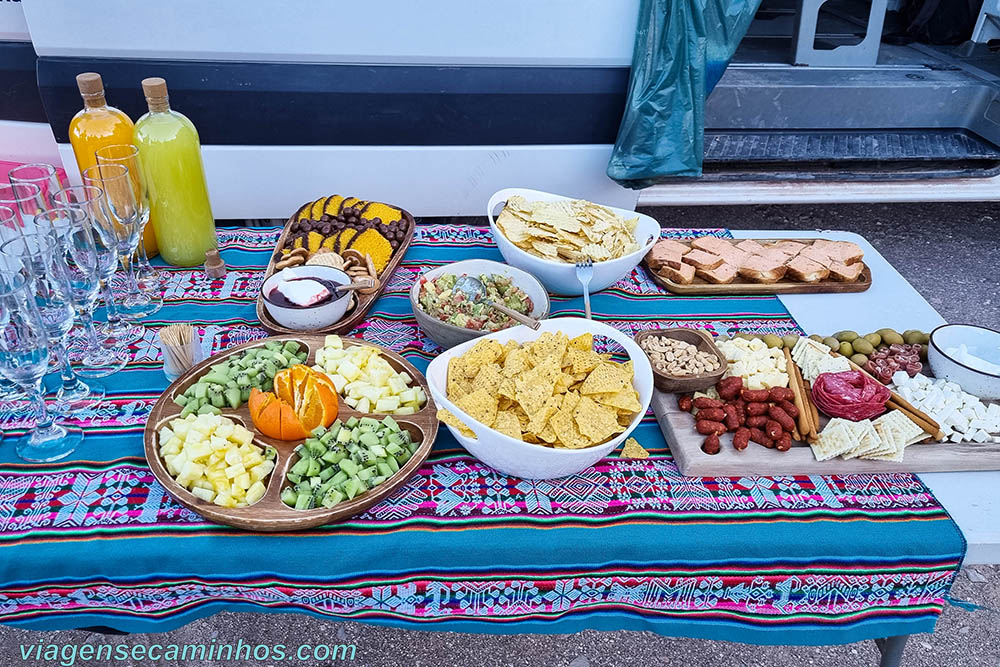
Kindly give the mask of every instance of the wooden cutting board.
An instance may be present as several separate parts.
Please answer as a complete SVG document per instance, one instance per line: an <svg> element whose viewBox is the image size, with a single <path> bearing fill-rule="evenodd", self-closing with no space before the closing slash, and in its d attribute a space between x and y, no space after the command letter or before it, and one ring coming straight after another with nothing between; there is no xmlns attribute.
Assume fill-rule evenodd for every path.
<svg viewBox="0 0 1000 667"><path fill-rule="evenodd" d="M748 281L739 276L730 284L715 284L696 276L691 284L681 284L660 276L650 270L644 259L642 265L652 281L669 292L680 295L767 295L825 293L856 293L866 291L871 287L872 279L870 268L866 265L855 282L841 282L829 279L813 283L807 283L783 279L771 284ZM751 240L766 244L781 241L793 241L806 244L811 244L820 239L812 238L793 238L791 239L736 239L735 241ZM689 239L671 239L686 244Z"/></svg>
<svg viewBox="0 0 1000 667"><path fill-rule="evenodd" d="M752 442L743 452L732 448L732 434L720 436L722 447L717 455L707 455L700 449L705 437L696 432L692 415L677 408L677 394L667 394L654 389L651 404L664 437L682 474L687 476L734 477L746 475L775 476L780 475L971 471L1000 470L1000 443L932 443L916 444L906 447L904 461L894 462L836 458L821 462L816 461L809 444L793 441L792 448L784 452L764 447Z"/></svg>

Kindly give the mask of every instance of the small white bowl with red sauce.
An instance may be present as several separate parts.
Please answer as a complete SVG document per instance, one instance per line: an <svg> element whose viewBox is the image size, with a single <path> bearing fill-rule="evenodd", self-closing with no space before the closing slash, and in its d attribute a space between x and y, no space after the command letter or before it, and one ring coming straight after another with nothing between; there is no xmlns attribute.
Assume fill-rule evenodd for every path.
<svg viewBox="0 0 1000 667"><path fill-rule="evenodd" d="M291 267L275 273L266 279L261 289L263 300L268 313L281 325L287 328L305 332L321 329L331 326L343 318L350 303L352 292L345 292L338 297L333 291L334 286L351 284L351 279L344 271L326 266L316 265ZM289 305L286 300L273 295L279 284L285 280L313 279L321 283L331 291L331 297L314 305L303 306Z"/></svg>

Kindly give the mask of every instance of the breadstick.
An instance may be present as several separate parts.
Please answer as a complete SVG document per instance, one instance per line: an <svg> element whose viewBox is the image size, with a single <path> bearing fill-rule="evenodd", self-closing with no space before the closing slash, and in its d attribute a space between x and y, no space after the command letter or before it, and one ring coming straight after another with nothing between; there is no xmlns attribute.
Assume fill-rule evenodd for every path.
<svg viewBox="0 0 1000 667"><path fill-rule="evenodd" d="M797 377L797 368L791 357L790 352L787 348L783 348L786 360L786 367L790 386L794 394L794 403L799 412L797 422L797 432L792 434L796 440L802 441L802 435L810 431L810 416L807 412L805 401L803 399L801 386Z"/></svg>

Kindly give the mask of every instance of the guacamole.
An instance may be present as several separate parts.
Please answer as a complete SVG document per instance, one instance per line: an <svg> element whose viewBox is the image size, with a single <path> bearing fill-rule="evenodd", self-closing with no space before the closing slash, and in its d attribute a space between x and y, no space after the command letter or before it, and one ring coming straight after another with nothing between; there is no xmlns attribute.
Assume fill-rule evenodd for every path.
<svg viewBox="0 0 1000 667"><path fill-rule="evenodd" d="M459 327L490 332L501 330L517 324L514 320L481 302L472 302L462 293L454 291L454 286L460 276L452 274L446 274L430 280L425 277L420 277L419 305L428 314L442 321ZM522 314L529 315L533 309L532 301L525 292L516 286L510 278L502 275L478 275L486 290L486 299L506 306Z"/></svg>

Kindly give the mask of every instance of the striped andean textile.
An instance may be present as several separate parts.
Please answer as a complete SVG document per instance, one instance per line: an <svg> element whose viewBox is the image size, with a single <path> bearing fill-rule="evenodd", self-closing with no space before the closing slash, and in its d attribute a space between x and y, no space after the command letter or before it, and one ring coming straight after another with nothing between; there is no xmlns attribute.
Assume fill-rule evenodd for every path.
<svg viewBox="0 0 1000 667"><path fill-rule="evenodd" d="M153 479L143 459L141 436L146 416L165 385L152 329L133 347L130 367L107 381L114 402L80 419L88 431L85 443L67 462L29 466L17 460L8 441L0 446L0 623L43 629L107 626L130 632L164 631L221 610L293 611L415 628L502 633L643 629L669 635L781 644L824 644L932 630L964 553L964 542L955 524L921 481L911 474L718 478L680 477L651 414L633 434L654 454L646 461L611 458L572 478L533 482L501 475L468 456L443 427L431 457L410 483L380 505L343 523L292 534L252 534L205 522L173 501ZM166 304L152 325L193 321L213 340L215 350L266 335L256 325L253 302L278 231L219 230L228 273L224 280L209 283L199 271L171 269ZM593 298L595 317L629 332L658 324L783 333L798 330L777 298L678 297L665 295L639 270ZM472 257L501 259L486 229L421 225L403 264L367 321L353 334L398 351L422 369L438 350L414 324L406 292L418 274L430 266ZM582 315L582 299L554 297L554 315Z"/></svg>

